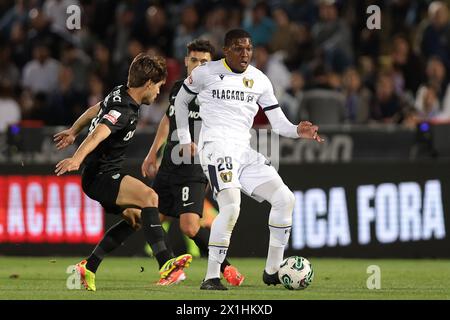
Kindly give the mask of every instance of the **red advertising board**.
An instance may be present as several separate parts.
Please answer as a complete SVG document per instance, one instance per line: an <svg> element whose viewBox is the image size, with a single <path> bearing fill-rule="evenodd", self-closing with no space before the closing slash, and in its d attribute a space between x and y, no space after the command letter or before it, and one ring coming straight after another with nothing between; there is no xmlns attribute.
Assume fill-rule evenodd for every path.
<svg viewBox="0 0 450 320"><path fill-rule="evenodd" d="M103 210L99 203L91 199L84 194L81 187L81 176L71 176L59 177L42 175L20 176L12 175L0 177L0 242L7 243L95 243L101 239L104 229L104 220Z"/></svg>

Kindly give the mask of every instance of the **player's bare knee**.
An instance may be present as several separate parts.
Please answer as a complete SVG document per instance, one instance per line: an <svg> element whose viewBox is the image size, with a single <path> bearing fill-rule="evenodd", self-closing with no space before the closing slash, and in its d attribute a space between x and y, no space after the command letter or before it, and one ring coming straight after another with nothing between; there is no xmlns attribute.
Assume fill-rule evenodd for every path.
<svg viewBox="0 0 450 320"><path fill-rule="evenodd" d="M158 196L156 192L152 189L150 188L146 188L142 195L143 197L142 201L143 203L143 207L158 207Z"/></svg>
<svg viewBox="0 0 450 320"><path fill-rule="evenodd" d="M181 230L187 237L191 238L195 237L199 230L200 226L195 224L181 224L180 227Z"/></svg>

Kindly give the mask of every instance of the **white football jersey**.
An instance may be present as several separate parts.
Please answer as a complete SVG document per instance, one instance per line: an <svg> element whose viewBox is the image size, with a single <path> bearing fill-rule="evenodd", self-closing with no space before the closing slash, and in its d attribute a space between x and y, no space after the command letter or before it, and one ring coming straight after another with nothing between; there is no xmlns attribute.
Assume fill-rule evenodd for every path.
<svg viewBox="0 0 450 320"><path fill-rule="evenodd" d="M224 59L213 61L196 67L188 78L184 80L183 88L191 94L196 94L200 105L200 116L202 120L202 126L199 145L206 141L214 141L226 139L230 139L239 144L248 145L250 141L250 129L260 106L266 111L271 110L278 107L278 102L274 94L272 84L265 74L251 65L242 73L234 73L226 63Z"/></svg>

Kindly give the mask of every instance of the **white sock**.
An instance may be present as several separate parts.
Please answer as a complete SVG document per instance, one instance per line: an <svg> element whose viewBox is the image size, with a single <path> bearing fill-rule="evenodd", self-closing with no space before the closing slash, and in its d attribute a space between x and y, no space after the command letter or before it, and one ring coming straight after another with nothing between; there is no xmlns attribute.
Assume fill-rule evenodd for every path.
<svg viewBox="0 0 450 320"><path fill-rule="evenodd" d="M220 266L226 257L227 252L232 232L239 215L240 205L240 189L234 188L236 189L226 189L221 191L217 196L217 201L219 205L219 213L212 223L209 241L209 250L207 274L206 275L205 280L213 278L220 278Z"/></svg>
<svg viewBox="0 0 450 320"><path fill-rule="evenodd" d="M207 272L205 278L205 280L215 278L220 278L220 267L226 256L227 248L225 248L209 246L209 252L208 263Z"/></svg>
<svg viewBox="0 0 450 320"><path fill-rule="evenodd" d="M281 262L283 261L284 249L284 247L281 247L269 246L267 258L266 262L265 271L269 274L273 274L277 272L279 270Z"/></svg>
<svg viewBox="0 0 450 320"><path fill-rule="evenodd" d="M284 250L287 243L289 239L291 227L284 228L280 228L274 227L269 226L270 231L270 235L269 248L266 262L265 271L269 274L274 274L279 270L281 262L283 261Z"/></svg>

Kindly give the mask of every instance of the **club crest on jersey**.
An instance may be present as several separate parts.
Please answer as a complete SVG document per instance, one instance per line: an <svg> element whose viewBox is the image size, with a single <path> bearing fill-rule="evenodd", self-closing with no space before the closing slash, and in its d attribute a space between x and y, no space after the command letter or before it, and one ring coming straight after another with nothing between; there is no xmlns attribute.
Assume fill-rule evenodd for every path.
<svg viewBox="0 0 450 320"><path fill-rule="evenodd" d="M103 118L104 118L110 122L114 125L116 124L118 120L121 115L121 113L115 110L110 110L109 113L104 115Z"/></svg>
<svg viewBox="0 0 450 320"><path fill-rule="evenodd" d="M250 88L252 88L254 83L254 80L252 79L248 79L244 77L243 80L243 84L244 82L245 87Z"/></svg>
<svg viewBox="0 0 450 320"><path fill-rule="evenodd" d="M227 171L229 172L224 172L220 173L220 176L222 180L224 183L228 183L232 181L232 171Z"/></svg>

